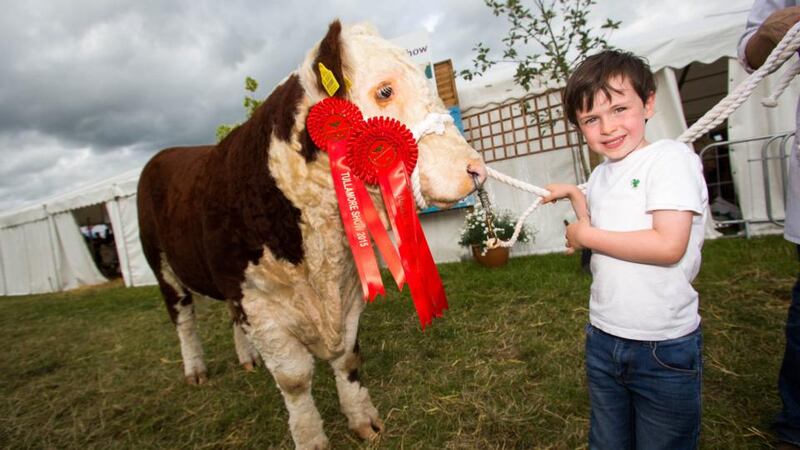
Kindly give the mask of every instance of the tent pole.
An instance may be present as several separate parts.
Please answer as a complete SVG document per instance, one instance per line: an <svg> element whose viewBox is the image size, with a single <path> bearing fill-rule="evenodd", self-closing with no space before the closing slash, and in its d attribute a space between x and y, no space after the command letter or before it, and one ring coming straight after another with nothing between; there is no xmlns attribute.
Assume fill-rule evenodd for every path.
<svg viewBox="0 0 800 450"><path fill-rule="evenodd" d="M130 287L135 287L133 276L130 265L130 256L125 233L124 224L122 223L121 210L119 200L120 196L114 196L114 202L115 206L114 210L117 221L122 229L118 235L115 230L115 239L122 237L122 245L125 255L125 270L128 276L128 280L130 280Z"/></svg>
<svg viewBox="0 0 800 450"><path fill-rule="evenodd" d="M62 290L61 278L56 249L54 245L55 235L55 227L53 215L46 211L46 206L44 206L48 224L48 231L51 256L53 260L53 266L55 282L55 287L53 287L51 283L51 289L54 289L54 292Z"/></svg>
<svg viewBox="0 0 800 450"><path fill-rule="evenodd" d="M2 274L3 284L3 296L9 295L8 294L8 282L7 277L5 271L5 263L4 265L2 246L0 246L0 273Z"/></svg>

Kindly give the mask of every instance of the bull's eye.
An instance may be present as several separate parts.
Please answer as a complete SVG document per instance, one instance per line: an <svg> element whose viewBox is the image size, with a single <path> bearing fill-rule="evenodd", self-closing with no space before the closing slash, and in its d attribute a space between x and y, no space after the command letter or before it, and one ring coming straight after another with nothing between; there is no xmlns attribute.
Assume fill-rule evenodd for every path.
<svg viewBox="0 0 800 450"><path fill-rule="evenodd" d="M384 101L390 99L393 93L393 89L392 89L391 85L382 85L378 90L376 94L376 98L379 100Z"/></svg>

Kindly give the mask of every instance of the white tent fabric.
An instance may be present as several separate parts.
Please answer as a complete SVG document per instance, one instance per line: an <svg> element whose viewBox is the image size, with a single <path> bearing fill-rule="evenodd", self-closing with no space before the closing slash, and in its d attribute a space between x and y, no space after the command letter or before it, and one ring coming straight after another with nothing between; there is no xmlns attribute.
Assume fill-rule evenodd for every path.
<svg viewBox="0 0 800 450"><path fill-rule="evenodd" d="M655 104L655 116L647 123L646 130L646 137L649 142L653 142L659 139L668 138L676 138L687 129L680 97L677 80L673 69L669 67L665 67L655 73L655 77L657 85Z"/></svg>
<svg viewBox="0 0 800 450"><path fill-rule="evenodd" d="M101 283L107 280L99 273L91 257L72 212L84 207L104 203L112 222L121 269L126 286L136 286L154 284L155 278L144 260L138 236L138 225L136 211L136 187L141 169L131 171L43 201L38 204L26 207L0 215L0 248L3 295L20 295L50 292Z"/></svg>
<svg viewBox="0 0 800 450"><path fill-rule="evenodd" d="M57 276L54 257L52 250L53 246L53 237L47 220L41 220L26 225L22 227L22 231L26 252L29 256L26 261L27 265L28 280L32 288L33 292L39 293L48 292L57 289Z"/></svg>
<svg viewBox="0 0 800 450"><path fill-rule="evenodd" d="M126 286L140 286L156 284L155 276L146 261L139 239L138 216L136 202L136 195L130 195L123 197L118 197L111 201L105 203L116 237L116 244L121 270Z"/></svg>
<svg viewBox="0 0 800 450"><path fill-rule="evenodd" d="M41 219L0 229L3 260L1 266L3 283L3 295L20 295L52 292L105 282L106 280L98 271L91 258L72 214L67 212L58 214Z"/></svg>
<svg viewBox="0 0 800 450"><path fill-rule="evenodd" d="M27 223L23 225L0 230L0 238L3 242L5 295L31 294L52 292L58 289L59 278L57 273L53 248L53 238L47 218Z"/></svg>
<svg viewBox="0 0 800 450"><path fill-rule="evenodd" d="M5 265L3 254L3 250L0 246L0 295L5 295L7 291L6 275L4 267Z"/></svg>
<svg viewBox="0 0 800 450"><path fill-rule="evenodd" d="M647 58L652 71L655 73L667 67L680 69L694 62L709 64L723 57L736 57L738 39L744 30L748 10L752 2L739 0L724 5L725 11L690 22L658 29L635 35L621 33L612 37L611 44Z"/></svg>
<svg viewBox="0 0 800 450"><path fill-rule="evenodd" d="M108 280L100 274L92 260L83 238L80 232L76 233L78 226L73 215L68 211L53 215L52 219L56 229L57 240L56 251L58 255L59 269L58 273L60 282L58 288L66 290L76 288L81 286L98 284Z"/></svg>
<svg viewBox="0 0 800 450"><path fill-rule="evenodd" d="M9 295L27 293L33 293L32 287L28 275L28 258L25 246L24 230L20 227L5 229L0 229L0 238L4 259L3 267L4 271L3 277L4 281L4 295Z"/></svg>

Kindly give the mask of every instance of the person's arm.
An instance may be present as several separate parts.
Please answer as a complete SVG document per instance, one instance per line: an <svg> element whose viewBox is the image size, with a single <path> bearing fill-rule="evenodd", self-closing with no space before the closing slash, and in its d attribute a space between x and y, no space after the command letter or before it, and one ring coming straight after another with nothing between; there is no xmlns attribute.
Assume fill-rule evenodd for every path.
<svg viewBox="0 0 800 450"><path fill-rule="evenodd" d="M576 185L570 184L550 184L545 187L546 190L550 191L550 194L542 198L542 204L550 203L563 198L569 198L576 216L579 220L583 218L589 219L588 207L585 196Z"/></svg>
<svg viewBox="0 0 800 450"><path fill-rule="evenodd" d="M693 212L689 211L665 210L657 210L652 212L653 218L653 229L625 232L607 231L592 227L588 219L582 219L575 223L571 224L567 227L567 245L574 249L587 248L616 258L639 263L663 265L671 265L677 263L683 256L687 247L691 231Z"/></svg>
<svg viewBox="0 0 800 450"><path fill-rule="evenodd" d="M748 41L745 47L745 55L747 64L754 69L759 68L766 60L768 56L789 30L795 24L800 20L800 6L792 6L774 12L767 17Z"/></svg>

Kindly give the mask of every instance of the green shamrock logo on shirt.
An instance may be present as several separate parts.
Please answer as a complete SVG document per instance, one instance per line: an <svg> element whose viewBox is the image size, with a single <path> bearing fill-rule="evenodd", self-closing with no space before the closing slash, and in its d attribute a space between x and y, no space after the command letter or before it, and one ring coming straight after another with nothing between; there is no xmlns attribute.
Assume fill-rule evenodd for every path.
<svg viewBox="0 0 800 450"><path fill-rule="evenodd" d="M640 180L638 179L632 179L631 181L631 185L634 189L638 188L639 184L640 184Z"/></svg>

